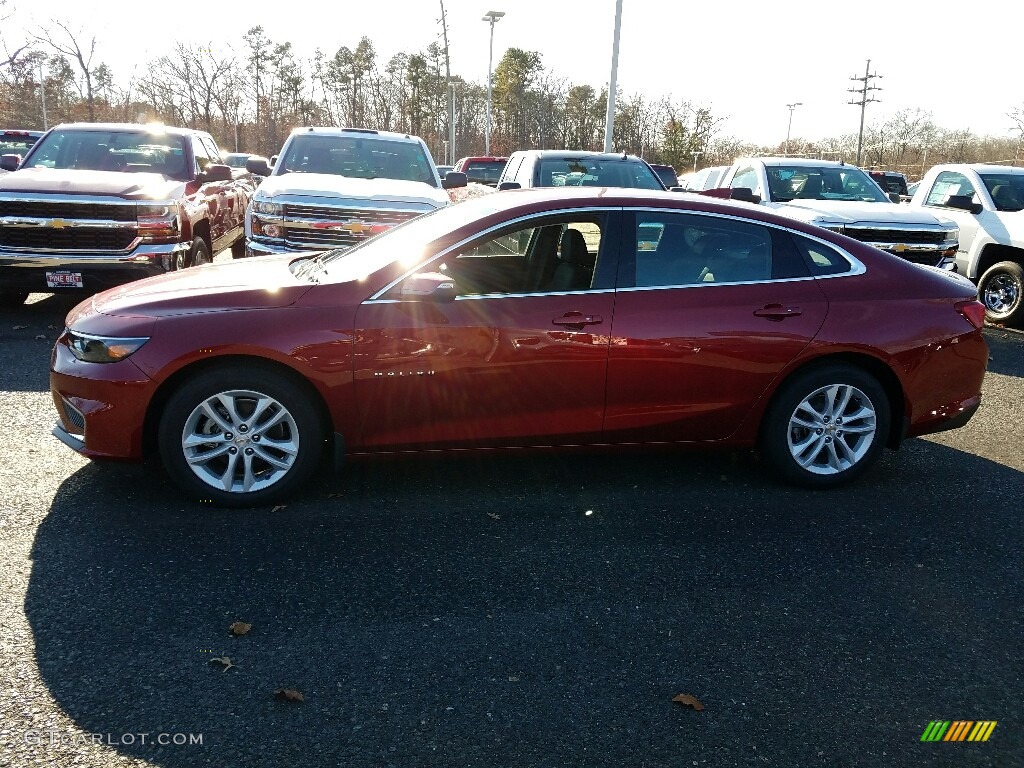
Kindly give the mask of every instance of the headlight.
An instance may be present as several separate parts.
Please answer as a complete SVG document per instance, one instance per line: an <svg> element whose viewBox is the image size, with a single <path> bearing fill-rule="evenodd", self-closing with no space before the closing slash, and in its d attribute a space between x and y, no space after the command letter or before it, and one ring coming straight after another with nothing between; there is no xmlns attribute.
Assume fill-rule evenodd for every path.
<svg viewBox="0 0 1024 768"><path fill-rule="evenodd" d="M283 205L279 203L276 203L264 200L254 200L251 205L254 212L269 215L283 215Z"/></svg>
<svg viewBox="0 0 1024 768"><path fill-rule="evenodd" d="M69 329L66 331L67 343L72 353L78 360L96 363L112 363L125 359L136 351L149 340L148 337L105 337L78 333Z"/></svg>

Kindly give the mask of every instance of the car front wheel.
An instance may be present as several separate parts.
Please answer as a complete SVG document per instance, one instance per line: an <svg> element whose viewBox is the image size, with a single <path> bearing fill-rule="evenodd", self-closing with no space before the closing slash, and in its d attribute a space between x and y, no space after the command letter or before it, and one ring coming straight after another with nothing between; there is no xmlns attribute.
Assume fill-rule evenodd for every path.
<svg viewBox="0 0 1024 768"><path fill-rule="evenodd" d="M298 384L280 372L256 366L234 366L208 370L185 383L170 398L161 418L158 437L161 457L168 472L177 483L198 499L224 506L253 506L277 502L297 492L318 466L324 447L324 430L309 394Z"/></svg>
<svg viewBox="0 0 1024 768"><path fill-rule="evenodd" d="M858 369L843 364L811 370L798 375L783 385L766 414L761 433L761 449L768 462L788 481L808 487L823 488L835 487L855 479L871 466L884 446L890 423L890 406L885 391L873 377Z"/></svg>
<svg viewBox="0 0 1024 768"><path fill-rule="evenodd" d="M1007 261L995 264L984 273L979 281L979 298L985 306L986 318L989 322L1015 326L1024 325L1024 270L1019 263Z"/></svg>

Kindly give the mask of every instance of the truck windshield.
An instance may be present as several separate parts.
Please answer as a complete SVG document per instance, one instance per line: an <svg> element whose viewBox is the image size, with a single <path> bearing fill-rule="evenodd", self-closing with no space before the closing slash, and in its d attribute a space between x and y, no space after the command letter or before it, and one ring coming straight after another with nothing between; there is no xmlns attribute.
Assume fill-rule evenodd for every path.
<svg viewBox="0 0 1024 768"><path fill-rule="evenodd" d="M433 164L419 144L376 138L306 134L293 135L284 155L278 162L275 175L296 172L327 174L366 179L380 178L421 182L437 187Z"/></svg>
<svg viewBox="0 0 1024 768"><path fill-rule="evenodd" d="M540 186L590 186L636 188L654 190L665 190L664 186L656 174L643 161L581 157L575 158L543 158L540 164Z"/></svg>
<svg viewBox="0 0 1024 768"><path fill-rule="evenodd" d="M788 202L792 200L807 199L892 203L878 185L862 170L853 166L770 166L766 168L771 200L775 202Z"/></svg>
<svg viewBox="0 0 1024 768"><path fill-rule="evenodd" d="M191 175L186 164L183 137L148 131L87 130L64 129L52 131L40 141L24 164L24 168L39 167L57 169L158 173L177 180L189 180Z"/></svg>

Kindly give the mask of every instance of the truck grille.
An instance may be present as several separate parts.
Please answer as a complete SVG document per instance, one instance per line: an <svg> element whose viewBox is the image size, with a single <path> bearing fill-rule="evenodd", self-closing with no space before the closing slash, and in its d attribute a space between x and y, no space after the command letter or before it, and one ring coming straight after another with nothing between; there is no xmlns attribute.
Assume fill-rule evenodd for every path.
<svg viewBox="0 0 1024 768"><path fill-rule="evenodd" d="M947 231L939 230L892 230L865 228L846 227L842 232L852 238L862 241L880 243L931 244L939 245L948 239Z"/></svg>
<svg viewBox="0 0 1024 768"><path fill-rule="evenodd" d="M118 251L127 249L137 236L133 230L116 230L92 228L77 228L59 229L47 227L0 227L0 246L14 248L52 250Z"/></svg>
<svg viewBox="0 0 1024 768"><path fill-rule="evenodd" d="M371 237L370 226L396 226L429 210L348 209L321 206L286 204L284 208L284 237L288 247L299 249L305 248L316 249L345 248L351 247ZM350 225L353 231L342 228Z"/></svg>
<svg viewBox="0 0 1024 768"><path fill-rule="evenodd" d="M86 219L131 222L136 220L136 212L135 205L108 205L100 203L75 203L42 201L0 200L0 216L40 218Z"/></svg>

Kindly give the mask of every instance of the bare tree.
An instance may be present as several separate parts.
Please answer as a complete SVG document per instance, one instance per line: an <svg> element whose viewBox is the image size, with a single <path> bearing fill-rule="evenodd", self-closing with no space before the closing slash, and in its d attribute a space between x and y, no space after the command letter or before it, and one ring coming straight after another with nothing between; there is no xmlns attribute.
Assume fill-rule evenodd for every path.
<svg viewBox="0 0 1024 768"><path fill-rule="evenodd" d="M79 42L78 38L82 33L80 29L76 34L62 21L52 20L52 24L60 31L55 33L48 29L42 30L35 36L35 40L48 46L59 54L74 60L81 72L83 86L80 91L87 103L89 121L95 121L95 114L92 61L96 47L96 36L92 37L84 47Z"/></svg>

